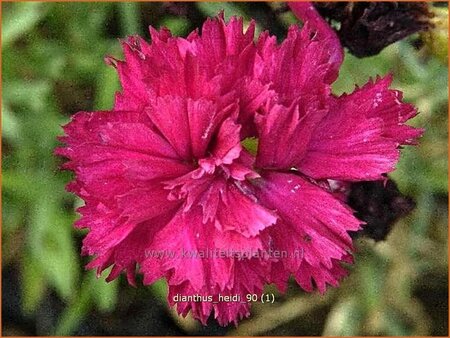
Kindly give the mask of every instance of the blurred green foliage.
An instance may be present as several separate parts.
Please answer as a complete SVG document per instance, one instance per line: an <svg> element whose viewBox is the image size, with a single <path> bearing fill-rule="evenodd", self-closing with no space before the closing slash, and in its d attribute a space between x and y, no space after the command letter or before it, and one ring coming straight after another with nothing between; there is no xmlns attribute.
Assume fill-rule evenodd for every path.
<svg viewBox="0 0 450 338"><path fill-rule="evenodd" d="M25 2L21 3L3 3L2 40L2 231L3 267L13 266L18 269L23 313L33 318L37 308L51 290L66 304L57 322L49 331L38 331L40 335L73 333L88 313L94 309L102 313L114 313L118 305L118 295L127 287L117 281L107 283L81 268L87 262L79 256L82 232L73 230L72 225L77 216L73 210L82 203L64 191L71 174L57 170L61 161L52 154L58 143L56 137L62 133L60 126L68 122L70 116L80 110L107 109L112 106L114 92L120 88L115 71L102 63L105 55L121 56L120 45L117 38L132 34L148 35L145 28L148 24L168 26L175 34L185 35L207 16L216 14L223 8L225 16L240 15L247 20L255 16L260 30L269 28L281 37L288 24L296 21L289 12L277 14L277 25L264 11L281 7L277 2L264 7L243 3L206 3L188 4L184 11L195 14L179 16L167 10L164 4L146 3L51 3ZM447 308L437 309L419 292L432 295L447 291L447 135L448 71L441 54L437 57L413 47L409 40L391 46L375 57L360 59L347 55L334 89L336 93L351 92L355 84L362 85L368 78L393 72L395 80L393 87L403 90L406 100L415 104L421 112L412 124L425 128L426 132L419 147L406 147L394 176L403 192L413 196L417 203L416 211L398 224L386 242L375 244L369 240L358 240L355 266L351 267L352 273L339 289L330 290L325 297L315 294L307 295L294 286L284 295L279 295L275 305L256 304L251 319L228 331L233 334L291 334L295 333L337 335L409 335L446 334ZM175 323L188 333L196 333L199 324L173 316ZM149 288L155 298L165 298L165 283L160 282Z"/></svg>

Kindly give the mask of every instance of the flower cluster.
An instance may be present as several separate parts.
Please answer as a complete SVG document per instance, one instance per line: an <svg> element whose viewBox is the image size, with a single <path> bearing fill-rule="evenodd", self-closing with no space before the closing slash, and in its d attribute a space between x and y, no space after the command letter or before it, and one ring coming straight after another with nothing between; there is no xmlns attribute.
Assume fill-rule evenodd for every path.
<svg viewBox="0 0 450 338"><path fill-rule="evenodd" d="M82 253L97 257L87 266L100 272L112 266L108 281L125 272L130 283L135 285L135 274L142 273L144 285L165 277L169 290L169 304L174 305L174 295L234 295L261 294L265 284L274 283L281 291L285 291L291 275L304 290L325 292L327 284L335 286L346 273L341 263L351 263L352 240L348 232L360 229L361 223L333 191L331 183L380 180L385 173L392 171L399 157L399 145L412 144L422 131L403 124L417 113L411 105L403 103L399 92L389 89L391 77L380 78L347 95L336 97L331 92L331 84L336 80L343 57L343 51L335 34L308 4L297 3L295 10L304 20L303 28L292 26L281 44L266 31L254 40L255 22L244 31L242 18L231 18L227 24L222 16L206 20L200 32L193 31L187 38L173 37L167 29L150 29L151 44L138 37L131 37L123 42L125 62L108 57L107 62L117 68L123 91L117 94L112 111L78 112L64 128L63 145L56 153L69 158L63 168L74 171L76 179L67 188L85 201L77 227L90 229L83 243ZM250 304L243 302L177 302L177 311L184 316L190 311L194 317L205 323L212 312L222 326L249 315ZM176 255L148 255L147 252L218 251L234 252L282 252L293 253L281 258L272 255L246 256L238 255L191 257Z"/></svg>

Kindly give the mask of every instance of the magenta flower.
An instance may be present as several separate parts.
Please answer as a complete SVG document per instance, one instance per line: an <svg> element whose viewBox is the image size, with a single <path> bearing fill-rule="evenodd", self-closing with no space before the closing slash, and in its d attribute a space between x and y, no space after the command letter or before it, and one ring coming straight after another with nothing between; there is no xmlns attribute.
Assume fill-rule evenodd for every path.
<svg viewBox="0 0 450 338"><path fill-rule="evenodd" d="M304 290L325 292L327 284L335 287L346 272L341 262L351 263L352 240L348 232L360 229L361 223L333 192L329 182L381 180L385 173L392 171L399 157L399 146L413 143L422 131L403 124L417 113L412 106L401 102L401 92L389 89L391 78L376 79L349 95L337 97L331 93L331 84L336 78L344 54L335 35L308 4L298 4L295 9L305 22L303 29L293 25L281 45L265 31L254 43L254 21L244 33L242 19L233 18L226 24L222 16L205 21L201 33L194 31L186 38L172 37L169 31L150 28L152 42L148 43L139 37L130 37L123 44L125 61L106 58L118 70L123 90L117 94L112 111L80 112L64 127L65 135L61 139L66 145L56 151L70 160L63 167L75 171L76 179L67 188L85 201L77 227L90 229L83 243L82 253L97 257L87 266L101 272L112 265L108 281L125 271L130 284L135 284L135 274L141 273L145 285L165 277L169 287L168 301L184 316L191 310L193 316L205 323L212 312L222 326L250 315L246 294L260 295L265 284L273 283L282 291L286 290L289 276L293 276ZM239 302L220 301L219 295L239 295Z"/></svg>

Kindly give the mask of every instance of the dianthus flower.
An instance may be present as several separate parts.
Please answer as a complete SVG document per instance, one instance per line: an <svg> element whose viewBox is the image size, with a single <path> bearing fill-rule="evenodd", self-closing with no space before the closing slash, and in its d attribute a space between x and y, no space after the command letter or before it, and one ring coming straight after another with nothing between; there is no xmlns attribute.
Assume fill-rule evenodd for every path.
<svg viewBox="0 0 450 338"><path fill-rule="evenodd" d="M249 316L250 303L246 302L246 294L261 294L265 284L273 283L284 292L291 275L305 291L318 290L323 293L328 285L336 286L346 272L341 263L351 263L352 242L349 232L359 230L362 223L332 190L330 183L379 180L392 170L399 157L399 146L412 143L421 131L403 124L417 113L411 105L402 103L400 92L389 89L391 78L385 77L369 83L350 94L337 97L331 93L331 84L336 80L344 53L335 34L308 4L295 4L296 13L304 19L304 27L291 26L283 43L279 43L265 31L254 41L254 21L244 33L242 19L232 17L227 24L222 16L206 20L200 33L196 30L186 38L172 37L167 29L150 29L151 44L138 37L129 37L123 44L125 62L108 57L107 62L117 68L122 88L111 111L78 112L64 128L65 134L61 139L66 145L56 152L68 158L64 168L74 171L76 179L67 188L85 201L77 227L90 229L83 242L82 253L96 257L88 266L100 272L112 266L107 280L112 280L125 271L130 284L135 284L135 274L142 273L144 285L162 278L166 278L169 292L168 300L182 316L190 312L204 324L212 312L221 326ZM218 295L240 295L241 302L219 302ZM179 296L204 297L202 302Z"/></svg>

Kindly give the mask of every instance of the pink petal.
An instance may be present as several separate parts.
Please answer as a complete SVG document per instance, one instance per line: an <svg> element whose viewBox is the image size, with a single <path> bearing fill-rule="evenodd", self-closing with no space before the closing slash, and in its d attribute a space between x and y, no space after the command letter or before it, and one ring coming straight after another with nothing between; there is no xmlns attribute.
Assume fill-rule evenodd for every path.
<svg viewBox="0 0 450 338"><path fill-rule="evenodd" d="M303 21L304 25L308 27L311 32L317 34L317 39L321 41L323 44L322 48L328 51L330 67L327 74L326 80L329 84L335 81L338 75L339 69L343 61L344 55L344 51L337 35L331 27L320 15L316 10L311 2L288 2L288 5L294 14Z"/></svg>
<svg viewBox="0 0 450 338"><path fill-rule="evenodd" d="M242 147L240 144L240 132L241 126L235 123L232 118L227 118L222 124L218 132L215 146L212 151L213 156L218 159L220 159L220 162L224 164L231 164L235 159L239 157Z"/></svg>
<svg viewBox="0 0 450 338"><path fill-rule="evenodd" d="M240 106L239 111L238 123L242 126L241 135L241 139L248 137L253 137L257 136L256 128L254 123L255 113L262 109L270 99L274 99L276 95L274 91L270 89L270 84L263 85L258 79L252 78L245 78L244 82L238 87L239 101Z"/></svg>
<svg viewBox="0 0 450 338"><path fill-rule="evenodd" d="M352 240L347 231L357 231L360 227L360 222L353 216L351 211L329 193L307 181L296 174L275 173L266 173L255 188L255 192L262 204L271 209L275 209L280 218L276 225L266 229L272 239L274 248L286 253L287 257L281 260L284 268L295 275L302 271L302 263L326 274L333 270L334 261L339 261L348 255L348 251L352 249Z"/></svg>
<svg viewBox="0 0 450 338"><path fill-rule="evenodd" d="M190 142L191 143L189 120L187 112L186 101L184 98L178 97L167 96L165 97L158 97L156 102L147 112L150 118L155 125L173 147L181 159L188 160L192 158Z"/></svg>
<svg viewBox="0 0 450 338"><path fill-rule="evenodd" d="M270 83L272 88L279 96L279 103L288 105L300 95L307 93L313 94L325 90L330 91L330 84L336 79L343 55L343 51L340 45L336 45L335 36L324 34L314 26L316 21L311 22L307 21L301 30L295 26L290 26L287 38L278 46L274 38L265 33L260 35L257 45L260 58L256 60L255 68L259 73L258 77L263 84Z"/></svg>
<svg viewBox="0 0 450 338"><path fill-rule="evenodd" d="M171 195L171 199L185 199L183 210L186 212L197 206L201 206L202 214L202 223L214 221L215 227L222 232L232 231L244 236L249 237L255 236L262 230L276 222L276 217L274 213L260 205L256 199L243 184L236 182L234 184L222 178L211 175L205 175L200 178L193 178L191 173L178 179L166 182L166 188L172 190Z"/></svg>
<svg viewBox="0 0 450 338"><path fill-rule="evenodd" d="M129 220L138 224L144 221L147 221L162 214L170 212L180 206L179 202L170 201L168 198L168 191L164 189L162 185L155 185L134 189L124 194L117 197L117 206L121 211L121 216L125 217Z"/></svg>
<svg viewBox="0 0 450 338"><path fill-rule="evenodd" d="M79 223L90 229L88 234L83 241L83 253L98 256L86 266L89 268L96 268L98 276L105 269L113 265L111 272L107 279L109 281L115 278L124 270L131 285L135 284L134 277L136 273L136 264L141 264L145 258L146 249L152 245L155 234L174 214L169 210L161 210L148 217L153 217L152 221L147 220L138 224L130 221L126 222L113 211L103 206L98 205L94 208L90 201L82 211L83 216ZM162 276L161 272L158 277Z"/></svg>
<svg viewBox="0 0 450 338"><path fill-rule="evenodd" d="M367 117L378 117L383 119L384 129L384 136L394 140L403 145L416 144L417 138L423 134L424 130L411 127L404 123L417 115L417 111L415 107L408 103L402 102L402 92L396 90L388 89L392 82L392 74L383 78L379 78L374 82L370 81L360 89L347 96L343 96L340 105L344 109L353 104L360 105L361 109L367 112Z"/></svg>
<svg viewBox="0 0 450 338"><path fill-rule="evenodd" d="M176 177L190 171L192 167L181 161L169 143L151 129L150 122L133 113L115 111L111 112L79 113L75 115L70 123L65 126L66 135L62 140L67 145L56 150L58 154L70 158L63 168L74 170L77 176L77 180L87 191L101 199L106 200L118 194L124 193L134 186L142 185L143 181L161 178Z"/></svg>
<svg viewBox="0 0 450 338"><path fill-rule="evenodd" d="M204 156L208 145L217 129L219 124L222 122L225 117L234 112L236 108L234 104L230 106L225 107L220 110L208 101L204 100L192 101L194 100L188 100L188 111L190 124L193 153L196 158L200 158Z"/></svg>
<svg viewBox="0 0 450 338"><path fill-rule="evenodd" d="M229 107L219 110L213 102L205 99L195 100L174 96L166 96L164 97L159 97L156 102L147 111L150 118L156 126L176 151L179 156L186 160L191 160L193 157L198 158L204 156L207 147L219 124L227 114L231 112Z"/></svg>
<svg viewBox="0 0 450 338"><path fill-rule="evenodd" d="M239 157L242 147L240 143L240 126L234 122L232 118L227 118L221 125L217 134L215 143L211 152L212 153L210 157L199 161L199 165L208 173L213 173L216 167L225 164L230 164Z"/></svg>
<svg viewBox="0 0 450 338"><path fill-rule="evenodd" d="M235 256L232 254L236 253L236 256L249 256L259 252L257 251L265 249L263 243L259 236L247 237L240 233L234 230L223 231L216 228L214 234L214 238L213 243L216 248L230 254L229 256Z"/></svg>
<svg viewBox="0 0 450 338"><path fill-rule="evenodd" d="M201 290L205 284L205 273L204 260L198 253L204 248L203 241L205 241L204 230L205 225L202 222L201 214L197 209L188 213L178 212L168 224L157 234L154 240L155 244L152 249L172 253L173 257L163 257L160 264L162 271L171 273L168 279L170 284L178 285L188 281L196 291ZM144 274L146 268L143 267Z"/></svg>
<svg viewBox="0 0 450 338"><path fill-rule="evenodd" d="M246 195L244 190L239 191L235 186L228 184L227 190L222 199L222 204L219 206L216 221L216 227L224 232L230 231L234 231L246 237L252 237L258 235L262 230L276 222L277 218L274 213L259 205L257 199L250 194Z"/></svg>
<svg viewBox="0 0 450 338"><path fill-rule="evenodd" d="M323 107L322 98L313 96L309 97L303 96L287 107L277 104L273 105L267 113L256 116L256 123L259 135L258 151L256 161L256 166L262 168L289 169L294 166L296 162L304 156L316 126L325 115L327 111Z"/></svg>
<svg viewBox="0 0 450 338"><path fill-rule="evenodd" d="M306 291L311 292L314 290L313 281L320 293L325 293L327 286L327 284L336 287L339 285L339 281L348 274L346 270L342 267L339 261L332 259L332 267L323 267L319 268L311 266L305 260L301 262L301 264L297 272L294 277L299 285ZM348 258L352 256L348 256L345 259L347 262Z"/></svg>
<svg viewBox="0 0 450 338"><path fill-rule="evenodd" d="M399 93L388 89L390 78L378 80L375 84L370 83L351 94L330 100L330 110L328 114L317 127L314 133L305 156L296 166L303 173L316 179L324 178L349 181L382 179L382 175L393 170L399 157L398 145L403 144L411 144L423 131L405 125L404 122L415 115L415 111L412 105L401 103Z"/></svg>
<svg viewBox="0 0 450 338"><path fill-rule="evenodd" d="M223 18L213 19L208 18L203 25L201 37L197 42L198 58L204 66L212 74L223 71L219 66L228 58L238 57L241 52L245 50L247 46L251 45L253 41L255 26L253 21L245 33L243 31L243 22L242 18L232 17L226 25ZM252 70L247 68L245 71Z"/></svg>
<svg viewBox="0 0 450 338"><path fill-rule="evenodd" d="M125 61L116 61L114 64L118 71L120 82L124 91L116 95L114 107L117 110L141 110L151 99L153 92L143 85L143 82L151 68L146 55L141 50L141 46L147 43L141 38L132 37L122 43L125 59Z"/></svg>
<svg viewBox="0 0 450 338"><path fill-rule="evenodd" d="M205 325L213 310L214 310L214 318L218 321L220 325L225 326L232 322L236 324L240 320L250 315L250 310L251 302L247 302L246 294L254 294L260 296L262 292L264 283L264 277L269 271L269 265L260 262L256 260L235 261L233 272L234 280L233 284L224 290L212 286L199 290L194 289L191 284L185 283L178 285L169 284L168 302L172 306L176 305L177 312L185 317L190 310L193 316ZM197 295L200 297L204 297L205 301L176 301L176 296L186 296L188 295ZM226 301L218 297L219 293L223 296L239 296L240 301ZM208 295L213 297L211 301L206 300Z"/></svg>

